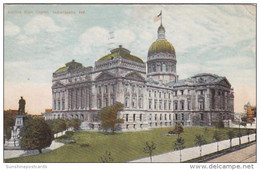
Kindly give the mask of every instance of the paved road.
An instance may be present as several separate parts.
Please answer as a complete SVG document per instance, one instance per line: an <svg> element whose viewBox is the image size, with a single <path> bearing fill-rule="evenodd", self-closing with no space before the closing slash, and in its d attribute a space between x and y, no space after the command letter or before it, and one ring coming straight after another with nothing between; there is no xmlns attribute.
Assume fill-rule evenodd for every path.
<svg viewBox="0 0 260 170"><path fill-rule="evenodd" d="M165 153L158 155L153 156L152 159L153 161L151 162L180 162L180 152L178 151L174 151L166 153ZM182 162L185 161L200 157L199 147L190 147L192 148L187 148L183 150L182 151ZM202 146L202 156L208 154L213 153L217 151L217 144L215 143L211 143ZM230 147L230 143L229 140L224 140L219 142L219 150L221 150L226 149ZM150 162L150 161L149 157L144 157L146 158L143 158L131 161L129 162ZM232 139L232 146L238 145L239 143L239 138L236 138ZM243 136L242 138L241 136L241 142L242 144L248 142L248 140L247 136ZM251 134L250 137L250 141L256 140L255 139L255 134Z"/></svg>
<svg viewBox="0 0 260 170"><path fill-rule="evenodd" d="M227 154L211 160L207 162L252 162L256 162L256 144L254 144L250 146L237 151L233 152Z"/></svg>

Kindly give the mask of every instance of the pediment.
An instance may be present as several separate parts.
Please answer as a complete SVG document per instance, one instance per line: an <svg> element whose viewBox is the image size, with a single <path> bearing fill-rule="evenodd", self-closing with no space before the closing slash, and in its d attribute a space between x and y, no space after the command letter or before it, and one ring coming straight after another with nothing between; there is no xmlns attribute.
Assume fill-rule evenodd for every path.
<svg viewBox="0 0 260 170"><path fill-rule="evenodd" d="M218 84L219 84L226 87L230 88L231 86L231 85L228 80L224 77L223 79L218 82Z"/></svg>
<svg viewBox="0 0 260 170"><path fill-rule="evenodd" d="M115 78L115 76L111 73L105 72L100 73L98 76L97 76L95 80L97 81L102 80L107 80Z"/></svg>
<svg viewBox="0 0 260 170"><path fill-rule="evenodd" d="M60 82L56 82L52 87L53 88L62 88L66 86Z"/></svg>
<svg viewBox="0 0 260 170"><path fill-rule="evenodd" d="M140 74L136 72L132 72L128 74L124 77L127 79L135 80L140 81L145 81L145 78L140 75Z"/></svg>

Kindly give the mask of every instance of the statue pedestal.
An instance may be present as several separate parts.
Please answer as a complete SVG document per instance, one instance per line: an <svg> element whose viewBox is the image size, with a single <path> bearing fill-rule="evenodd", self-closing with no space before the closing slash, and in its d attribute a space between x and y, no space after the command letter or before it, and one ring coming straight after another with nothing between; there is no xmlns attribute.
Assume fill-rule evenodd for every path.
<svg viewBox="0 0 260 170"><path fill-rule="evenodd" d="M24 125L24 121L26 116L24 114L22 115L17 115L16 118L15 122L15 126L13 126L13 127L11 135L11 139L10 139L6 141L5 142L4 148L7 149L21 149L20 145L21 135L21 133L20 135L22 129Z"/></svg>

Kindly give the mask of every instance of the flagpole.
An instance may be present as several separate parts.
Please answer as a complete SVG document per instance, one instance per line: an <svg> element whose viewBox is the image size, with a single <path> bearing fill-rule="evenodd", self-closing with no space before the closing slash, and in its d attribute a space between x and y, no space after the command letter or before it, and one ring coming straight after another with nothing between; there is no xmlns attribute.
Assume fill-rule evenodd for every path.
<svg viewBox="0 0 260 170"><path fill-rule="evenodd" d="M162 9L161 11L161 26L162 24Z"/></svg>

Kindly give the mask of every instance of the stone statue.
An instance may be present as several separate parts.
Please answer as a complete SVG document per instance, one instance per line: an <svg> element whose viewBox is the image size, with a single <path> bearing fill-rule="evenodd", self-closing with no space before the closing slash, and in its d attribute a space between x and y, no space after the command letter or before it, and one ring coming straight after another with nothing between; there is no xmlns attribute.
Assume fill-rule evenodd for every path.
<svg viewBox="0 0 260 170"><path fill-rule="evenodd" d="M23 98L22 96L21 99L19 101L19 105L18 114L21 115L25 114L25 105L26 103L24 99Z"/></svg>

